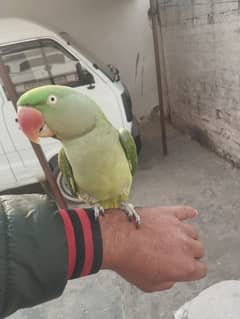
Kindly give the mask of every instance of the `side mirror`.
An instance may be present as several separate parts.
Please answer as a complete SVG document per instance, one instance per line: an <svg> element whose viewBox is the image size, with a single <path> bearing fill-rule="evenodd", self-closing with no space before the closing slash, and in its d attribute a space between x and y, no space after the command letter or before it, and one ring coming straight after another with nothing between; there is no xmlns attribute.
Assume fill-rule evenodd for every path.
<svg viewBox="0 0 240 319"><path fill-rule="evenodd" d="M114 65L110 64L106 65L109 67L111 71L114 75L115 77L115 81L117 81L115 82L120 81L120 75L119 71Z"/></svg>

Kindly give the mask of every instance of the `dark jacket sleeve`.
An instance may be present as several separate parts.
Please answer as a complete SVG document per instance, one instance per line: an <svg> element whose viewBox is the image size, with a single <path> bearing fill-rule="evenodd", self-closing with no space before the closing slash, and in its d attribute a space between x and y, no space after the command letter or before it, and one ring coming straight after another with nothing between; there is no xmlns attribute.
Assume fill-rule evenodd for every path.
<svg viewBox="0 0 240 319"><path fill-rule="evenodd" d="M63 223L61 218L53 201L48 200L46 196L32 194L29 195L0 196L0 318L4 318L14 312L19 308L30 307L57 297L63 292L67 281L68 255L67 243Z"/></svg>

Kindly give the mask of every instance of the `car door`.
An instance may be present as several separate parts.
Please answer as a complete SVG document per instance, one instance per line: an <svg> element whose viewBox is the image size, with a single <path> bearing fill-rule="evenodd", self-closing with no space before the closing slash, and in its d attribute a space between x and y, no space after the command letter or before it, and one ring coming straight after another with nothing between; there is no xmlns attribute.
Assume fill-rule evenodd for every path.
<svg viewBox="0 0 240 319"><path fill-rule="evenodd" d="M9 138L8 130L6 122L7 120L5 115L6 101L4 97L4 93L1 86L0 87L0 177L1 175L0 182L0 191L1 191L8 188L14 187L17 183L17 178L15 175L12 165L12 160L11 156L14 152L14 149L12 141L10 137Z"/></svg>
<svg viewBox="0 0 240 319"><path fill-rule="evenodd" d="M36 156L30 143L26 136L22 133L16 120L16 112L12 103L7 97L2 83L0 81L0 133L1 155L0 170L4 173L0 176L4 176L0 182L0 190L4 190L8 188L16 187L37 182L46 178ZM31 74L23 74L20 70L21 62L25 59L26 55L19 47L11 46L10 51L7 45L5 51L3 48L3 60L6 66L12 81L19 95L20 95L19 90ZM45 139L42 144L43 150L48 160L55 155L60 147L60 143L55 141L52 139Z"/></svg>

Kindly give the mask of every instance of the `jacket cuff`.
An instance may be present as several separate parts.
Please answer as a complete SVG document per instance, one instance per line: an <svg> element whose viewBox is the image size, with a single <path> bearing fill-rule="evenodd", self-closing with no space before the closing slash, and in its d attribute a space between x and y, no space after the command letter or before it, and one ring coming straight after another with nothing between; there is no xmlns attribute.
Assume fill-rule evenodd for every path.
<svg viewBox="0 0 240 319"><path fill-rule="evenodd" d="M102 243L102 239L100 227L99 220L94 218L94 211L91 209L87 209L75 208L77 209L60 210L59 213L62 217L65 228L65 231L68 244L68 279L73 279L89 275L95 273L99 271L102 264L103 247Z"/></svg>
<svg viewBox="0 0 240 319"><path fill-rule="evenodd" d="M53 201L48 200L46 196L36 195L24 195L4 196L0 197L0 319L8 316L20 308L30 307L48 301L61 295L67 282L68 264L68 249L64 226L61 218Z"/></svg>

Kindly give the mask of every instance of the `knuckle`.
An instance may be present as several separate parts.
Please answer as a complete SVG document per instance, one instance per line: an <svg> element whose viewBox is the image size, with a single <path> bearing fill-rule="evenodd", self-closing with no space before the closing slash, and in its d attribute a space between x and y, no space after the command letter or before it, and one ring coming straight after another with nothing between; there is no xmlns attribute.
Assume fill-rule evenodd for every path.
<svg viewBox="0 0 240 319"><path fill-rule="evenodd" d="M195 209L191 206L189 206L185 205L187 206L182 206L182 210L183 209L191 211L194 211Z"/></svg>
<svg viewBox="0 0 240 319"><path fill-rule="evenodd" d="M186 234L187 234L192 237L197 238L199 237L198 231L195 226L188 224L183 225L185 226Z"/></svg>
<svg viewBox="0 0 240 319"><path fill-rule="evenodd" d="M190 262L189 262L187 266L187 272L189 276L191 276L195 274L196 270L196 266L194 262L194 261Z"/></svg>
<svg viewBox="0 0 240 319"><path fill-rule="evenodd" d="M145 293L152 293L158 291L167 290L171 289L174 285L174 282L166 282L168 283L163 283L159 285L153 285L142 287L139 288Z"/></svg>
<svg viewBox="0 0 240 319"><path fill-rule="evenodd" d="M196 227L193 225L188 225L191 227L189 227L192 231L194 233L198 235L198 231Z"/></svg>
<svg viewBox="0 0 240 319"><path fill-rule="evenodd" d="M193 245L193 253L196 258L202 258L205 254L205 249L203 245L200 241L195 241Z"/></svg>
<svg viewBox="0 0 240 319"><path fill-rule="evenodd" d="M195 212L195 209L193 207L189 206L181 206L180 208L181 210L186 212L187 213L191 214Z"/></svg>
<svg viewBox="0 0 240 319"><path fill-rule="evenodd" d="M161 290L166 290L171 289L174 285L174 283L166 283L168 284L164 284L161 286L160 287Z"/></svg>
<svg viewBox="0 0 240 319"><path fill-rule="evenodd" d="M185 253L185 254L189 255L189 252L192 251L192 244L189 238L189 237L184 234L184 236L182 238L182 244L183 250Z"/></svg>
<svg viewBox="0 0 240 319"><path fill-rule="evenodd" d="M202 243L199 244L199 245L202 257L205 255L205 249Z"/></svg>
<svg viewBox="0 0 240 319"><path fill-rule="evenodd" d="M155 290L153 286L149 286L147 287L140 287L141 290L145 293L151 293L156 291L156 288Z"/></svg>
<svg viewBox="0 0 240 319"><path fill-rule="evenodd" d="M205 277L207 274L207 270L208 272L207 267L204 263L203 265L202 274L201 273L201 278Z"/></svg>

